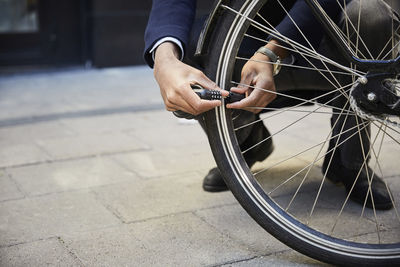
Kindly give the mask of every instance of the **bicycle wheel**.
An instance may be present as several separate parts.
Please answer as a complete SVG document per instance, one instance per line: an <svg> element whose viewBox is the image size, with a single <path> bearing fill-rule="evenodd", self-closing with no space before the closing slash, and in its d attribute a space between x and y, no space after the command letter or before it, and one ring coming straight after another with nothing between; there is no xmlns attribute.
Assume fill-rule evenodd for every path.
<svg viewBox="0 0 400 267"><path fill-rule="evenodd" d="M310 97L298 97L278 89L280 99L297 100L296 104L279 109L266 107L261 119L270 130L276 149L271 157L249 168L243 156L250 150L241 151L237 138L237 131L252 124L234 125L239 112L220 107L205 114L209 141L218 166L233 194L250 215L266 230L287 245L304 254L322 261L335 264L396 265L400 264L400 188L398 159L400 154L400 133L398 116L368 116L358 113L355 106L350 105L349 91L361 81L357 78L366 74L367 70L359 70L357 66L329 58L312 49L287 39L274 29L277 21L268 22L268 18L263 15L266 10L273 10L285 16L290 8L279 1L264 1L237 0L222 5L223 11L211 40L208 59L205 70L206 74L217 82L221 88L227 89L240 83L240 69L249 58L243 55L243 50L252 46L248 44L257 40L258 46L265 44L269 35L279 36L297 57L307 63L300 66L293 62L281 68L307 68L303 78L310 79L314 73L333 87ZM368 136L371 148L363 153L363 164L360 169L369 165L373 172L370 183L376 172L391 191L392 208L384 211L376 209L374 205L370 208L366 207L367 199L373 195L369 190L362 205L349 200L350 193L326 179L326 175L321 171L324 158L350 140L335 138L349 131L342 125L341 132L334 134L328 122L333 113L359 115L353 135L358 136L367 126L372 128ZM343 28L336 28L360 58L385 60L397 57L399 51L397 29L390 29L390 37L377 54L372 56L362 37L362 11L356 23L345 16L345 28L352 28L357 34L356 41L350 39ZM330 104L338 93L349 101L340 109ZM392 93L400 95L395 75L391 81L393 85ZM345 12L347 7L342 1L337 1ZM249 148L257 147L264 139ZM327 152L328 143L334 144ZM253 49L247 53L252 56ZM391 17L394 26L395 17Z"/></svg>

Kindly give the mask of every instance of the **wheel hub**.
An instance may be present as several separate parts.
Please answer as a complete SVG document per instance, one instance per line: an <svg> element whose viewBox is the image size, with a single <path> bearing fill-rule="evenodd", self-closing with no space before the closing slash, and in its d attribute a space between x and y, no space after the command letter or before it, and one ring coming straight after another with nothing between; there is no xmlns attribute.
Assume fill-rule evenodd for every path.
<svg viewBox="0 0 400 267"><path fill-rule="evenodd" d="M368 73L365 78L354 86L350 94L353 99L356 106L364 112L380 117L395 116L400 116L400 95L399 80L393 78L393 74L384 74Z"/></svg>

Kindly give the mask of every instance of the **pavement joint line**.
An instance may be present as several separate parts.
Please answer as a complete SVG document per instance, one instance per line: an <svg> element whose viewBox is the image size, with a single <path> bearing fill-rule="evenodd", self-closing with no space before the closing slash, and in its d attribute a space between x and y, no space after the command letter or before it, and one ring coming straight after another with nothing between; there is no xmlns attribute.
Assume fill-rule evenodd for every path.
<svg viewBox="0 0 400 267"><path fill-rule="evenodd" d="M0 128L3 128L12 126L16 126L39 123L57 120L64 119L70 119L90 117L96 117L101 116L128 113L136 113L143 112L164 110L165 106L160 103L156 104L152 104L138 105L115 107L94 109L90 110L86 110L65 112L46 114L33 116L19 117L0 120Z"/></svg>
<svg viewBox="0 0 400 267"><path fill-rule="evenodd" d="M25 197L2 200L1 199L0 204L2 203L27 199L33 199L43 197L60 194L67 193L71 193L88 192L92 192L94 193L93 189L116 185L120 184L131 181L127 179L127 180L118 181L118 182L111 183L100 185L83 188L79 188L61 191L56 191L39 194L34 195L24 194L24 196Z"/></svg>
<svg viewBox="0 0 400 267"><path fill-rule="evenodd" d="M126 171L130 172L134 174L141 180L147 180L147 178L142 176L143 175L140 175L138 171L133 170L117 159L111 156L110 159L111 160L117 165ZM150 150L143 150L146 151L150 151L153 149L148 149Z"/></svg>
<svg viewBox="0 0 400 267"><path fill-rule="evenodd" d="M33 142L36 147L46 155L47 155L48 158L52 158L52 156L50 152L49 152L41 145L40 144L38 141L35 141Z"/></svg>
<svg viewBox="0 0 400 267"><path fill-rule="evenodd" d="M96 192L92 190L89 191L94 195L96 201L98 202L108 211L115 217L123 224L126 224L126 222L121 214L119 214L117 210L114 210L111 206L106 204Z"/></svg>
<svg viewBox="0 0 400 267"><path fill-rule="evenodd" d="M257 256L255 256L251 257L242 259L229 261L222 263L215 264L209 265L206 266L208 267L220 267L228 265L237 263L246 262L260 257Z"/></svg>
<svg viewBox="0 0 400 267"><path fill-rule="evenodd" d="M58 235L57 240L64 249L66 249L66 250L71 257L77 261L81 265L79 266L84 266L83 262L82 261L69 247L62 238L63 237L59 236Z"/></svg>
<svg viewBox="0 0 400 267"><path fill-rule="evenodd" d="M24 200L30 199L34 199L54 195L66 193L76 193L85 192L90 192L90 188L78 188L80 189L76 189L63 191L50 192L36 195L28 196L22 198L14 199L9 199L1 201L0 200L0 204L8 202Z"/></svg>
<svg viewBox="0 0 400 267"><path fill-rule="evenodd" d="M20 193L24 196L23 198L27 197L27 196L26 192L22 189L19 183L13 178L12 174L8 173L5 169L4 172L9 179L15 186Z"/></svg>
<svg viewBox="0 0 400 267"><path fill-rule="evenodd" d="M149 151L153 150L150 148L140 148L136 149L128 150L123 151L109 152L97 154L92 154L75 157L65 158L53 159L49 159L40 161L25 163L18 164L5 166L0 166L0 170L11 169L23 167L33 166L47 164L63 162L67 162L85 159L89 159L99 157L109 157L117 155L121 155L139 152Z"/></svg>
<svg viewBox="0 0 400 267"><path fill-rule="evenodd" d="M0 249L5 248L7 248L16 246L20 245L29 244L37 242L50 240L53 239L57 239L57 236L51 236L49 237L36 239L34 240L25 241L21 242L8 244L6 245L0 245Z"/></svg>
<svg viewBox="0 0 400 267"><path fill-rule="evenodd" d="M19 198L13 198L2 200L1 199L0 204L8 202L17 201L27 199L27 197L21 197Z"/></svg>
<svg viewBox="0 0 400 267"><path fill-rule="evenodd" d="M221 267L227 265L236 263L247 262L252 260L261 258L265 257L269 257L269 256L281 254L293 251L293 249L289 248L287 249L270 253L259 255L252 257L242 259L234 261L230 261L219 265L210 265L212 266Z"/></svg>
<svg viewBox="0 0 400 267"><path fill-rule="evenodd" d="M194 212L211 209L227 206L231 206L238 205L238 203L229 203L231 204L226 204L204 208L193 210L182 211L173 213L165 214L166 215L155 216L143 219L130 221L126 221L125 224L129 225L132 224L141 223L169 217L173 216L186 214L190 214L194 215L193 212Z"/></svg>
<svg viewBox="0 0 400 267"><path fill-rule="evenodd" d="M255 251L247 246L244 242L230 235L224 231L221 231L221 229L211 224L202 216L201 216L195 212L193 212L193 214L216 231L234 241L240 246L248 250L257 255L257 251ZM250 220L251 220L255 221L249 216L248 216ZM242 209L244 208L239 205ZM267 232L264 228L263 230ZM224 205L227 206L229 205ZM246 213L247 215L247 212ZM272 235L271 236L272 238Z"/></svg>

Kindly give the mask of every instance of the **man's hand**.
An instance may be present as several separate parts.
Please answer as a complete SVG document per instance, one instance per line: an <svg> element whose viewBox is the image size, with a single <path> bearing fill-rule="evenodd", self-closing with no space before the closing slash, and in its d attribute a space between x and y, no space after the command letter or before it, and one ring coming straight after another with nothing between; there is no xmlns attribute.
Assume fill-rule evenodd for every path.
<svg viewBox="0 0 400 267"><path fill-rule="evenodd" d="M269 57L260 53L255 53L244 66L242 69L240 85L237 87L232 87L231 91L242 94L246 94L247 97L238 102L227 105L227 108L238 109L244 109L254 113L258 113L271 102L276 98L276 89L273 76L274 65L270 63ZM279 43L272 39L266 47L273 51L282 58L286 57L287 52L283 49L275 45Z"/></svg>
<svg viewBox="0 0 400 267"><path fill-rule="evenodd" d="M206 77L204 73L178 60L179 55L179 51L176 45L169 42L165 42L158 47L155 54L154 75L159 85L162 96L167 110L172 111L180 110L193 115L198 115L204 112L221 105L221 101L217 100L210 101L200 99L198 95L192 90L191 85L196 84L201 85L203 88L211 90L221 90L223 96L228 96L228 92L220 89L216 84Z"/></svg>
<svg viewBox="0 0 400 267"><path fill-rule="evenodd" d="M240 109L244 109L254 113L258 113L273 100L277 97L275 93L276 90L273 75L273 65L268 63L270 58L257 52L244 66L242 70L240 85L237 87L232 87L231 91L242 94L246 94L248 96L241 101L226 105L227 108Z"/></svg>

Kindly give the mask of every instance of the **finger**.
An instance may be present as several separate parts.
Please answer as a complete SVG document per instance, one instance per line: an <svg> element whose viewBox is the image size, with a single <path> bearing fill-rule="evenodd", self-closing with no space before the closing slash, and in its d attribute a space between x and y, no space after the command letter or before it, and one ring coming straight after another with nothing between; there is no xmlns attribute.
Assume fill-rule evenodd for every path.
<svg viewBox="0 0 400 267"><path fill-rule="evenodd" d="M243 94L247 92L249 88L247 87L232 87L231 90L232 91L236 93Z"/></svg>
<svg viewBox="0 0 400 267"><path fill-rule="evenodd" d="M166 106L168 111L175 110L180 110L193 115L196 111L195 110L187 101L184 97L185 95L189 94L194 93L190 86L189 85L185 85L181 87L180 91L178 90L175 92L167 94L164 100Z"/></svg>
<svg viewBox="0 0 400 267"><path fill-rule="evenodd" d="M192 90L189 91L191 92L185 92L182 96L182 97L191 108L192 110L191 114L196 115L197 115L204 112L221 105L221 101L217 100L211 100L213 101L208 100L204 100L200 99L198 95Z"/></svg>
<svg viewBox="0 0 400 267"><path fill-rule="evenodd" d="M252 73L242 73L241 80L237 87L231 87L231 89L230 90L236 93L242 94L249 93L250 85L251 85L254 78Z"/></svg>
<svg viewBox="0 0 400 267"><path fill-rule="evenodd" d="M170 102L166 102L166 109L169 111L174 111L179 110L193 115L194 112L195 114L195 110L189 105L186 102L182 101L183 102L179 102L179 104L174 104Z"/></svg>
<svg viewBox="0 0 400 267"><path fill-rule="evenodd" d="M229 95L229 92L220 88L216 83L212 81L203 73L202 73L198 79L198 81L197 81L204 89L213 90L217 90L221 91L222 96L226 97L227 96Z"/></svg>
<svg viewBox="0 0 400 267"><path fill-rule="evenodd" d="M227 108L238 109L242 109L248 107L254 106L254 103L255 105L257 99L256 98L254 92L248 96L250 97L245 98L238 102L231 103L227 105Z"/></svg>

